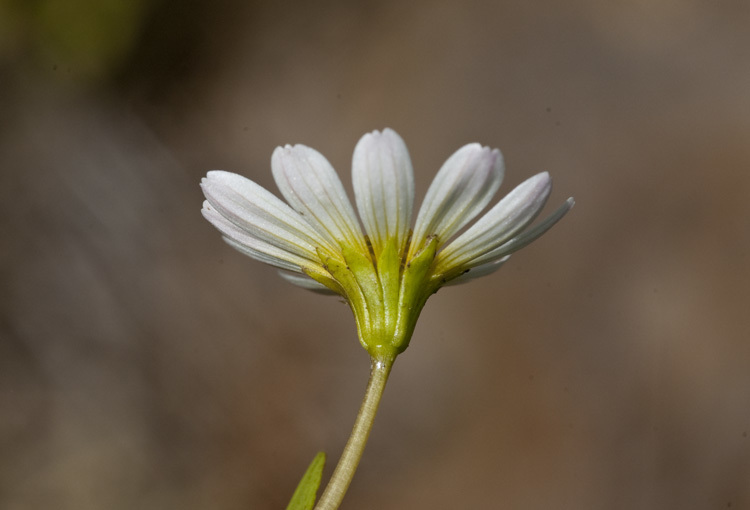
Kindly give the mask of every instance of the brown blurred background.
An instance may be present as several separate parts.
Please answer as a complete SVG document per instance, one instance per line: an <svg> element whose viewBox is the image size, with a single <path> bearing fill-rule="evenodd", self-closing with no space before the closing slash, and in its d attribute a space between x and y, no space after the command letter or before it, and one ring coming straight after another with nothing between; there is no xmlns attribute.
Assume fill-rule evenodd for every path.
<svg viewBox="0 0 750 510"><path fill-rule="evenodd" d="M275 191L268 160L275 145L304 142L325 154L348 182L352 149L363 133L390 125L407 140L415 168L418 201L445 157L472 140L503 149L508 169L502 193L533 173L548 169L556 182L551 206L574 194L578 205L553 231L514 257L501 272L467 286L445 289L428 301L409 350L397 361L368 449L343 508L374 509L749 509L750 490L750 3L659 0L620 2L365 1L245 2L237 0L0 0L0 509L283 509L301 473L318 449L329 453L328 477L350 430L367 378L368 362L345 304L295 288L278 278L274 270L232 251L201 216L199 180L210 168L238 171Z"/></svg>

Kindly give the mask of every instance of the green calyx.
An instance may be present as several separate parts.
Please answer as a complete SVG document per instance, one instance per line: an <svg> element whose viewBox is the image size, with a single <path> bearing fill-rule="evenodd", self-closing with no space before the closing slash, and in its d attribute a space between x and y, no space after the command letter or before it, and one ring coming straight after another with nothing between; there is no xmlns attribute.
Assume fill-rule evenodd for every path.
<svg viewBox="0 0 750 510"><path fill-rule="evenodd" d="M318 252L322 262L329 275L307 273L313 278L346 298L355 316L360 342L375 360L392 359L407 348L419 315L427 299L439 287L430 282L430 269L434 260L438 243L436 238L431 238L413 258L404 262L394 239L390 239L377 257L346 247L341 250L343 260Z"/></svg>

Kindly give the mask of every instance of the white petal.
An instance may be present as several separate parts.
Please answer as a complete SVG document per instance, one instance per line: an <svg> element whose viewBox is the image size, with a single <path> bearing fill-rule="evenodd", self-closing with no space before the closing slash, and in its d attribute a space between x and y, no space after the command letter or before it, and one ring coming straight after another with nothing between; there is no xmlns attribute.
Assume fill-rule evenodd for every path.
<svg viewBox="0 0 750 510"><path fill-rule="evenodd" d="M322 284L305 275L301 275L282 271L279 271L279 275L284 279L293 284L306 289L322 294L334 295L337 294Z"/></svg>
<svg viewBox="0 0 750 510"><path fill-rule="evenodd" d="M264 188L240 175L223 171L210 171L200 184L208 201L216 211L250 235L278 247L306 258L317 260L316 248L322 248L330 251L334 248L326 241L298 214L286 204Z"/></svg>
<svg viewBox="0 0 750 510"><path fill-rule="evenodd" d="M239 251L255 259L273 266L295 272L302 272L302 268L309 268L318 270L322 269L322 264L312 261L256 238L230 221L213 208L208 201L204 201L202 212L203 216L217 228L224 236L225 241Z"/></svg>
<svg viewBox="0 0 750 510"><path fill-rule="evenodd" d="M498 259L505 259L515 252L526 246L541 236L554 226L574 205L574 199L571 197L551 215L524 232L504 243L497 248L471 261L468 265L469 267L478 266L489 263Z"/></svg>
<svg viewBox="0 0 750 510"><path fill-rule="evenodd" d="M406 241L411 221L414 195L414 182L412 165L407 148L401 137L393 130L386 128L382 133L375 131L362 137L355 148L353 156L352 169L353 185L358 211L377 257L389 238L396 236L396 245L400 254Z"/></svg>
<svg viewBox="0 0 750 510"><path fill-rule="evenodd" d="M498 247L528 225L533 220L544 205L551 189L551 180L548 173L543 172L528 179L514 189L473 225L438 254L438 262L436 270L440 272L453 267L463 266L472 260Z"/></svg>
<svg viewBox="0 0 750 510"><path fill-rule="evenodd" d="M446 286L458 285L466 283L478 278L491 274L498 270L510 257L510 254L497 260L471 268L466 272L460 276L448 282Z"/></svg>
<svg viewBox="0 0 750 510"><path fill-rule="evenodd" d="M444 164L436 176L427 193L418 215L408 257L410 258L421 248L428 236L436 235L441 243L445 243L457 232L470 221L488 204L500 185L504 172L503 158L499 150L482 147L477 143L464 146L451 156Z"/></svg>
<svg viewBox="0 0 750 510"><path fill-rule="evenodd" d="M320 234L334 245L348 244L365 253L367 252L366 244L353 209L339 178L329 162L318 151L302 145L290 146L276 148L272 156L272 171L278 187L286 200Z"/></svg>

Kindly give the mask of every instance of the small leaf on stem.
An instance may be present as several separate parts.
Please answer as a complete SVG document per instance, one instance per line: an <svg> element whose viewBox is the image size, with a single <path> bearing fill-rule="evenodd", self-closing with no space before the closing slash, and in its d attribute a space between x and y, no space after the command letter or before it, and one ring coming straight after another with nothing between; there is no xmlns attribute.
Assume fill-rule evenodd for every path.
<svg viewBox="0 0 750 510"><path fill-rule="evenodd" d="M316 500L317 492L321 482L323 469L325 465L326 456L324 452L319 451L307 469L295 491L290 502L285 510L312 510Z"/></svg>

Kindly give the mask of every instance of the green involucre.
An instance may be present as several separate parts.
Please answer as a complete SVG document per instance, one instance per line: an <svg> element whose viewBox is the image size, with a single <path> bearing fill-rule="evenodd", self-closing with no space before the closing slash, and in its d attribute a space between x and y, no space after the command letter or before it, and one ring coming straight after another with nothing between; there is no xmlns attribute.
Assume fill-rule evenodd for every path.
<svg viewBox="0 0 750 510"><path fill-rule="evenodd" d="M308 273L312 278L346 298L355 316L360 342L374 359L392 358L405 350L408 345L419 315L428 297L441 286L430 282L431 276L430 269L434 261L438 242L436 238L430 238L425 246L410 260L404 262L397 246L395 238L390 238L375 262L372 253L368 254L348 247L343 247L341 253L343 260L318 252L324 267L331 276Z"/></svg>

